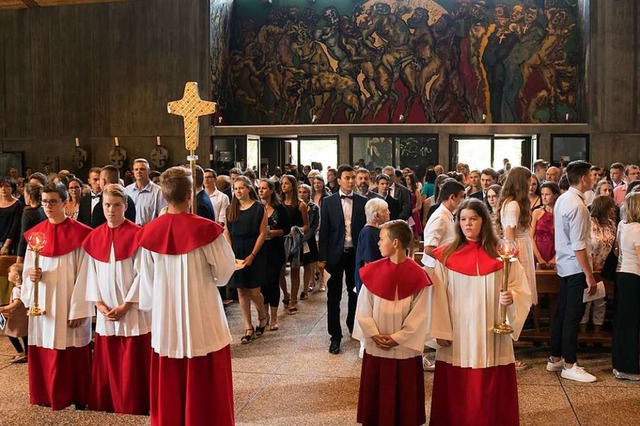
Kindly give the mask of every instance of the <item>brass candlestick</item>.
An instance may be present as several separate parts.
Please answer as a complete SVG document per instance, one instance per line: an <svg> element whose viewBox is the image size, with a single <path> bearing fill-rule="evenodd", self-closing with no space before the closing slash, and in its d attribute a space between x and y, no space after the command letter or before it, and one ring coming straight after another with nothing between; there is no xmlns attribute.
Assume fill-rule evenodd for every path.
<svg viewBox="0 0 640 426"><path fill-rule="evenodd" d="M27 242L30 248L34 253L34 266L36 270L39 268L39 258L41 250L46 246L46 235L41 232L34 232L29 237ZM47 312L39 307L39 280L34 283L34 289L33 300L30 308L28 312L28 316L42 316Z"/></svg>
<svg viewBox="0 0 640 426"><path fill-rule="evenodd" d="M506 239L501 239L498 245L498 252L503 262L503 271L501 291L508 291L508 285L511 259L515 256L517 250L517 246L514 240ZM507 306L500 304L501 322L494 327L494 333L499 334L512 334L514 331L512 327L506 323L506 312Z"/></svg>

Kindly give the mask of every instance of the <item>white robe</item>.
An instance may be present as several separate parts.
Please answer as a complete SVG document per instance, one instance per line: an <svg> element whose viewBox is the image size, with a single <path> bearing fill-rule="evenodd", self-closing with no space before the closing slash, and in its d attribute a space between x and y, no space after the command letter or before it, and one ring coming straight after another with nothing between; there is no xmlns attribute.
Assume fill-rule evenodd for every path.
<svg viewBox="0 0 640 426"><path fill-rule="evenodd" d="M89 344L91 339L91 320L94 310L93 304L85 300L84 294L84 287L81 282L76 283L76 277L87 273L81 270L87 266L83 261L85 254L83 248L79 248L62 256L50 257L40 256L40 267L42 271L42 278L39 284L39 306L46 311L45 315L35 317L29 316L29 344L48 349L64 349L68 347L83 347ZM34 265L34 253L29 249L25 255L21 299L26 307L30 307L32 302L34 286L29 277L29 271ZM84 322L76 328L68 328L68 320L85 318Z"/></svg>
<svg viewBox="0 0 640 426"><path fill-rule="evenodd" d="M424 288L414 295L398 300L391 301L377 296L368 291L365 282L359 293L356 312L356 320L354 326L353 337L364 343L366 352L370 355L383 358L400 359L407 359L422 355L427 329L427 288ZM372 340L372 336L380 334L389 335L399 345L389 350L379 349Z"/></svg>
<svg viewBox="0 0 640 426"><path fill-rule="evenodd" d="M139 292L139 284L137 267L140 260L140 249L132 257L116 262L113 243L110 252L109 262L101 262L86 254L87 259L86 278L86 300L93 302L102 302L111 309L127 302L133 303L125 315L117 321L109 321L101 312L97 311L96 332L102 336L119 336L128 337L144 335L151 331L151 312L138 310Z"/></svg>
<svg viewBox="0 0 640 426"><path fill-rule="evenodd" d="M191 358L205 355L223 348L231 343L231 336L221 299L217 287L226 285L235 270L235 257L233 251L222 234L211 243L181 255L158 254L141 247L139 310L152 310L152 347L160 356L174 358Z"/></svg>
<svg viewBox="0 0 640 426"><path fill-rule="evenodd" d="M458 367L483 368L509 364L515 362L512 339L517 340L527 317L531 303L531 295L524 271L518 260L514 260L511 264L508 287L513 293L513 304L507 307L507 322L515 331L510 335L499 335L494 333L494 326L500 322L499 292L501 288L503 270L484 276L468 276L448 269L438 261L432 277L434 292L430 335L434 338L453 341L451 346L438 348L436 359Z"/></svg>

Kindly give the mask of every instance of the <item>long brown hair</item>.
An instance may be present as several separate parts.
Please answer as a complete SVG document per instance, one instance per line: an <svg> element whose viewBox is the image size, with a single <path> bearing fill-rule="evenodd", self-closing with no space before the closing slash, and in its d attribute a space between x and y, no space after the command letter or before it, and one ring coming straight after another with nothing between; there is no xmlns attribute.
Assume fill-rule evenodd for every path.
<svg viewBox="0 0 640 426"><path fill-rule="evenodd" d="M448 258L462 247L468 243L468 241L462 230L460 223L461 212L466 209L472 210L478 214L482 220L481 237L481 244L485 252L492 257L498 257L497 245L498 243L498 238L491 223L489 211L484 202L474 198L469 198L462 202L458 208L458 213L456 219L455 228L456 236L453 242L446 247L443 253L443 259L442 263L445 264Z"/></svg>
<svg viewBox="0 0 640 426"><path fill-rule="evenodd" d="M290 195L292 203L286 205L295 206L299 206L298 191L298 182L294 175L286 174L281 177L281 183L285 178L289 181L292 186L291 195ZM287 195L283 191L282 197L282 201L285 205L287 200Z"/></svg>
<svg viewBox="0 0 640 426"><path fill-rule="evenodd" d="M233 223L238 221L240 213L240 203L238 199L234 194L232 198L231 202L227 209L227 216L226 214L227 222ZM249 191L249 195L252 200L257 201L257 196L250 180L245 175L241 175L236 177L233 182L241 182Z"/></svg>
<svg viewBox="0 0 640 426"><path fill-rule="evenodd" d="M521 166L517 166L512 168L508 174L501 191L496 214L496 221L501 227L501 212L507 200L513 200L518 203L520 210L519 224L522 228L529 229L531 222L530 202L528 196L529 180L531 176L531 172L526 168Z"/></svg>

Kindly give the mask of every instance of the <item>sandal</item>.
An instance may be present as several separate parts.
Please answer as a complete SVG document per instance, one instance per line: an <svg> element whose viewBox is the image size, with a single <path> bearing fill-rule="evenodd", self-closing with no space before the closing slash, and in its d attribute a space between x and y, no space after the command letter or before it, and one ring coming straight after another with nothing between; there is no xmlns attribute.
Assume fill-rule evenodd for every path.
<svg viewBox="0 0 640 426"><path fill-rule="evenodd" d="M282 302L285 308L287 308L289 306L290 300L291 299L282 299Z"/></svg>
<svg viewBox="0 0 640 426"><path fill-rule="evenodd" d="M277 331L279 329L279 325L278 323L274 323L270 325L269 328L270 331Z"/></svg>
<svg viewBox="0 0 640 426"><path fill-rule="evenodd" d="M288 315L296 315L298 312L298 307L297 309L294 305L293 307L289 307L288 311Z"/></svg>
<svg viewBox="0 0 640 426"><path fill-rule="evenodd" d="M516 371L522 371L527 369L528 368L528 364L525 362L520 360L516 360L515 363L515 367Z"/></svg>
<svg viewBox="0 0 640 426"><path fill-rule="evenodd" d="M260 336L264 334L265 329L269 324L269 317L266 317L266 319L260 319L260 325L256 327L255 332L256 336Z"/></svg>
<svg viewBox="0 0 640 426"><path fill-rule="evenodd" d="M315 283L310 283L308 287L308 293L310 294L314 292L315 288Z"/></svg>
<svg viewBox="0 0 640 426"><path fill-rule="evenodd" d="M302 292L300 296L300 300L307 300L308 298L308 294L306 292Z"/></svg>
<svg viewBox="0 0 640 426"><path fill-rule="evenodd" d="M254 338L255 332L253 328L249 329L245 329L245 334L246 335L242 336L241 341L242 344L247 344L251 342Z"/></svg>

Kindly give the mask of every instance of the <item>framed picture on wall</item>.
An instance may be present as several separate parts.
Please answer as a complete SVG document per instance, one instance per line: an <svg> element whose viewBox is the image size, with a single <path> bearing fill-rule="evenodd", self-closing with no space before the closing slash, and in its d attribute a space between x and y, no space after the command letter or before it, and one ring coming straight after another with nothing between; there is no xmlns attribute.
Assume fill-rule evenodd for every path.
<svg viewBox="0 0 640 426"><path fill-rule="evenodd" d="M577 160L589 161L589 134L551 134L551 162L559 164Z"/></svg>
<svg viewBox="0 0 640 426"><path fill-rule="evenodd" d="M0 176L10 176L10 169L15 167L18 171L18 176L22 176L24 171L23 160L24 152L2 152L0 155Z"/></svg>

